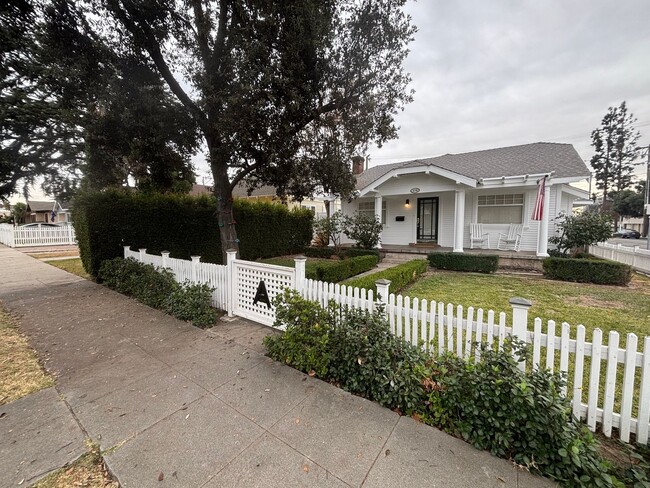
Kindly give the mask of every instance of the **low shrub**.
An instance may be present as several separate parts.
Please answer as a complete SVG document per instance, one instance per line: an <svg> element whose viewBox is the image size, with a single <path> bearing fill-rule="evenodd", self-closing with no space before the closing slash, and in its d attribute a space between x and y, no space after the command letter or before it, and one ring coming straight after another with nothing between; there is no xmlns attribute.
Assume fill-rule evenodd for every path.
<svg viewBox="0 0 650 488"><path fill-rule="evenodd" d="M390 326L380 306L374 313L357 309L343 309L336 325L330 329L328 346L330 360L329 367L329 379L340 385L343 389L377 402L386 407L410 414L417 410L424 400L421 382L425 355L419 348L398 338L391 333Z"/></svg>
<svg viewBox="0 0 650 488"><path fill-rule="evenodd" d="M376 287L375 282L380 279L386 279L391 281L390 292L398 292L410 284L416 281L420 275L426 271L428 266L426 260L413 260L385 270L359 278L347 280L343 284L349 286L375 290Z"/></svg>
<svg viewBox="0 0 650 488"><path fill-rule="evenodd" d="M317 375L320 379L328 377L330 359L328 350L329 330L333 319L332 308L324 309L316 302L305 300L296 291L286 290L281 294L277 295L274 300L276 316L274 327L285 328L284 335L271 335L264 338L263 342L267 349L269 357L289 365L303 372Z"/></svg>
<svg viewBox="0 0 650 488"><path fill-rule="evenodd" d="M151 265L146 265L131 259L116 258L104 261L100 267L98 275L98 281L120 293L133 297L147 305L172 315L181 320L190 321L195 326L202 328L212 327L218 314L211 306L212 289L207 285L186 283L181 285L176 282L172 273L163 269L158 269Z"/></svg>
<svg viewBox="0 0 650 488"><path fill-rule="evenodd" d="M431 378L424 382L428 398L422 405L422 418L427 422L461 437L479 449L489 450L494 455L508 459L560 482L564 486L613 486L612 477L607 474L609 467L598 454L597 443L590 431L573 417L569 398L561 393L566 384L564 376L541 369L524 372L519 370L517 362L527 356L528 351L520 342L505 344L503 351L497 351L487 347L482 348L480 362L465 361L452 355L445 356L433 362Z"/></svg>
<svg viewBox="0 0 650 488"><path fill-rule="evenodd" d="M605 260L550 257L543 260L543 264L544 276L549 279L565 281L625 286L630 282L632 275L632 269L629 265Z"/></svg>
<svg viewBox="0 0 650 488"><path fill-rule="evenodd" d="M476 255L450 252L448 253L429 253L428 258L431 267L438 269L486 273L492 273L497 271L499 259L498 255Z"/></svg>
<svg viewBox="0 0 650 488"><path fill-rule="evenodd" d="M315 247L306 247L304 250L304 255L308 257L319 258L329 258L334 255L335 251L334 248L328 247Z"/></svg>
<svg viewBox="0 0 650 488"><path fill-rule="evenodd" d="M213 326L216 319L216 313L211 304L212 288L206 284L194 284L188 282L174 290L171 296L171 308L170 313L180 320L191 321L194 326L201 328L208 328Z"/></svg>
<svg viewBox="0 0 650 488"><path fill-rule="evenodd" d="M315 269L317 280L328 282L337 283L351 277L371 269L377 265L379 258L375 255L368 255L344 259L332 265L328 262L327 265L317 265Z"/></svg>
<svg viewBox="0 0 650 488"><path fill-rule="evenodd" d="M423 390L419 382L423 375L420 369L424 363L424 356L420 349L394 336L390 331L390 327L381 308L372 313L355 309L340 309L332 303L325 310L315 302L307 301L294 292L286 291L275 299L276 317L275 327L282 327L286 329L284 334L266 337L264 341L270 357L301 370L338 384L347 391L376 401L389 408L397 408L404 412L413 412L423 399Z"/></svg>

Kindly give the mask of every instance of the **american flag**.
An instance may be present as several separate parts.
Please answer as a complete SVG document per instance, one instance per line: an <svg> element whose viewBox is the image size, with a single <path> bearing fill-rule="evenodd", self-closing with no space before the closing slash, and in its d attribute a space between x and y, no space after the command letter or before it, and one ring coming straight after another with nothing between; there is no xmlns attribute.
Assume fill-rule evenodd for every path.
<svg viewBox="0 0 650 488"><path fill-rule="evenodd" d="M544 206L545 192L545 188L546 176L539 179L537 183L537 195L533 212L532 219L538 221L542 220Z"/></svg>

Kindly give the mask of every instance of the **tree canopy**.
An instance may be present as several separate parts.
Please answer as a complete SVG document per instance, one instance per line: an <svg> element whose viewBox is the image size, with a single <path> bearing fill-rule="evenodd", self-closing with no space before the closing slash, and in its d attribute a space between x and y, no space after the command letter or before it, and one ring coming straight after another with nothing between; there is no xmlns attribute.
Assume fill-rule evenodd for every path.
<svg viewBox="0 0 650 488"><path fill-rule="evenodd" d="M251 188L265 183L275 186L279 195L289 195L299 200L314 193L318 188L345 195L354 191L354 180L348 167L352 156L363 151L370 142L380 145L398 135L393 116L413 99L406 86L410 80L402 65L415 30L403 9L406 0L286 0L278 3L265 0L144 0L104 0L85 4L96 20L96 30L117 54L136 53L162 77L170 90L199 127L207 148L213 177L223 249L239 247L232 211L232 189L242 180Z"/></svg>
<svg viewBox="0 0 650 488"><path fill-rule="evenodd" d="M0 6L0 130L3 142L0 148L0 199L20 190L19 183L29 186L42 177L45 192L65 199L76 190L82 175L90 188L121 185L131 178L137 185L165 191L176 188L179 181L194 181L190 159L199 141L195 123L166 88L159 75L138 57L131 54L117 55L94 30L86 17L88 11L71 0L51 0L47 2L10 0Z"/></svg>
<svg viewBox="0 0 650 488"><path fill-rule="evenodd" d="M603 192L603 202L607 205L611 192L620 192L628 188L631 182L634 161L638 158L637 145L641 133L634 128L635 119L632 113L628 112L626 103L624 100L619 107L609 107L607 113L602 119L601 126L592 132L592 143L595 153L591 159L591 165L594 171L597 188Z"/></svg>

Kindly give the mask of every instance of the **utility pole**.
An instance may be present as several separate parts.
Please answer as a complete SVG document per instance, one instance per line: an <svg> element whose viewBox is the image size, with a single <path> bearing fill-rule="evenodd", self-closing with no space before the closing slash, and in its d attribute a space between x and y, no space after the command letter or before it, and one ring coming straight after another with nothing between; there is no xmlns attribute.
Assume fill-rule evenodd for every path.
<svg viewBox="0 0 650 488"><path fill-rule="evenodd" d="M643 216L643 227L646 238L646 249L650 251L650 220L649 216L650 212L650 145L649 143L647 152L646 173L645 196L645 202Z"/></svg>

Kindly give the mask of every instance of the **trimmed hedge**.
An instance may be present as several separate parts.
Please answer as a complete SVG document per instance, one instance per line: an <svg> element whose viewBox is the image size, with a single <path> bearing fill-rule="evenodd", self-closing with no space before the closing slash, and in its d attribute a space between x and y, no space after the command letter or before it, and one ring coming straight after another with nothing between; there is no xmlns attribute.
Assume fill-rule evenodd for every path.
<svg viewBox="0 0 650 488"><path fill-rule="evenodd" d="M407 262L391 268L359 278L348 280L342 284L349 286L375 290L376 286L375 281L381 279L386 279L391 281L390 292L393 293L400 291L408 285L416 281L419 276L427 270L427 261L422 259Z"/></svg>
<svg viewBox="0 0 650 488"><path fill-rule="evenodd" d="M83 194L76 198L73 213L74 225L84 269L96 277L102 261L123 256L123 245L130 245L132 249L145 248L154 255L166 250L175 258L189 259L191 255L200 255L203 262L222 263L222 253L214 197L133 193L117 190ZM233 211L237 226L241 258L247 260L299 253L312 239L312 213L305 209L289 209L282 205L242 200L235 200Z"/></svg>
<svg viewBox="0 0 650 488"><path fill-rule="evenodd" d="M306 247L303 252L305 256L315 258L329 258L334 255L335 251L333 247Z"/></svg>
<svg viewBox="0 0 650 488"><path fill-rule="evenodd" d="M428 260L432 268L439 269L461 271L487 273L493 273L497 271L499 259L498 255L476 255L448 252L450 253L429 253Z"/></svg>
<svg viewBox="0 0 650 488"><path fill-rule="evenodd" d="M549 279L565 281L625 286L630 282L632 275L632 268L626 264L603 260L549 257L543 260L543 264L544 276Z"/></svg>
<svg viewBox="0 0 650 488"><path fill-rule="evenodd" d="M334 265L320 266L316 266L316 279L322 281L336 283L371 269L377 265L379 259L374 255L362 256L345 259L335 263Z"/></svg>

